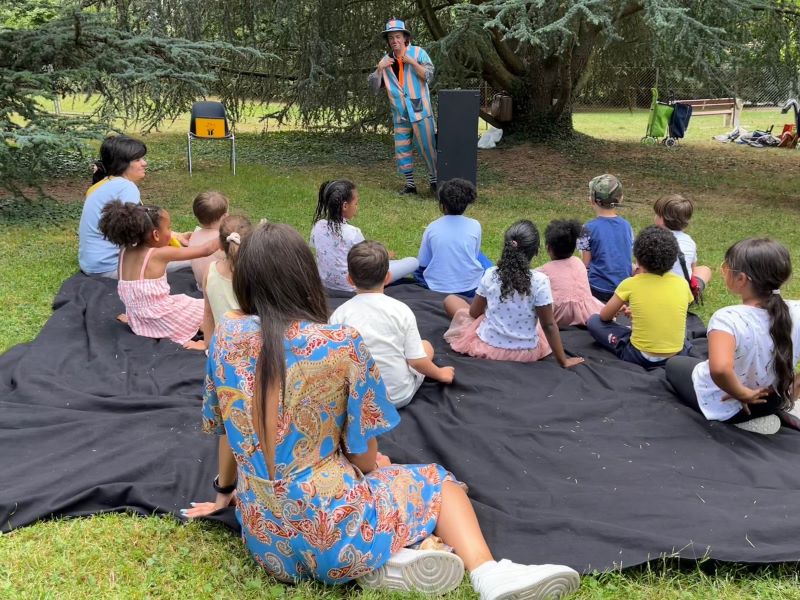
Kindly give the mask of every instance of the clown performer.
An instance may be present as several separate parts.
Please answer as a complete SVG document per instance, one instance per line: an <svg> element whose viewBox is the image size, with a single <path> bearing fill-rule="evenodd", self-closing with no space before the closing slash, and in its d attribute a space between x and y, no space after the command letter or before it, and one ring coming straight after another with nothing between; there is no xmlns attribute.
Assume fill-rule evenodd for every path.
<svg viewBox="0 0 800 600"><path fill-rule="evenodd" d="M405 186L400 194L417 194L417 189L413 174L412 135L419 154L423 157L430 175L430 189L435 195L437 182L435 126L428 85L434 74L434 66L425 50L410 44L411 36L403 20L393 19L387 22L383 35L390 50L380 61L375 71L368 76L369 86L377 93L381 87L385 87L391 106L395 146L395 156L399 172L405 177Z"/></svg>

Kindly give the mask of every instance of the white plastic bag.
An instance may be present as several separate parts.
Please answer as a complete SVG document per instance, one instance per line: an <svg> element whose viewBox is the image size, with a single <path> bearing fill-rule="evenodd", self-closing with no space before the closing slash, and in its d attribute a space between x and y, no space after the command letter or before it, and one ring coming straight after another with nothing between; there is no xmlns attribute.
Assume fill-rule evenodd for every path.
<svg viewBox="0 0 800 600"><path fill-rule="evenodd" d="M492 126L490 126L488 130L483 134L480 137L478 141L478 148L483 149L490 149L495 148L496 144L501 141L503 134L503 130Z"/></svg>

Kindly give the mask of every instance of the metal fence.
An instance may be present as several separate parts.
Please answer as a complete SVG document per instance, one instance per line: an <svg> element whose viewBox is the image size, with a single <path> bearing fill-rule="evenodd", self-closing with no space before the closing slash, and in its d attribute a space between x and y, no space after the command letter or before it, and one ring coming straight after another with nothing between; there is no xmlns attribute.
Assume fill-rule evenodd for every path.
<svg viewBox="0 0 800 600"><path fill-rule="evenodd" d="M619 66L611 69L605 68L602 73L589 73L575 100L575 109L580 111L647 108L651 101L651 88L657 88L662 99L737 98L747 107L781 107L788 99L800 96L800 73L740 69L722 77L705 77L656 68Z"/></svg>

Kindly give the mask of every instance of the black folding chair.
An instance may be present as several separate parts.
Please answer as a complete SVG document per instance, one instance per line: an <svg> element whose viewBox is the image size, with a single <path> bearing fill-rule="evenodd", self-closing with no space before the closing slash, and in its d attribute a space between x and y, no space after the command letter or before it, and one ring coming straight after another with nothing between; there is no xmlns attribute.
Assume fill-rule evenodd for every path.
<svg viewBox="0 0 800 600"><path fill-rule="evenodd" d="M193 104L191 114L190 129L188 136L187 156L189 173L192 174L192 140L196 139L211 140L231 140L230 166L235 176L236 172L235 133L229 127L224 105L220 102L212 101L202 101Z"/></svg>

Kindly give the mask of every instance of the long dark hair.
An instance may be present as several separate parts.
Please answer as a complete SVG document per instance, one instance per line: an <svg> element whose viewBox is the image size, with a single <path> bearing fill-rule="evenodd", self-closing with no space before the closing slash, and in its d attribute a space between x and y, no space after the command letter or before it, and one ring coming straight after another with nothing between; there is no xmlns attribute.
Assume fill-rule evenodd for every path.
<svg viewBox="0 0 800 600"><path fill-rule="evenodd" d="M96 169L93 174L92 183L96 183L106 177L111 176L121 176L127 169L132 161L139 159L145 156L147 149L144 143L136 139L123 135L106 137L100 148L101 159L94 163Z"/></svg>
<svg viewBox="0 0 800 600"><path fill-rule="evenodd" d="M792 321L789 309L780 294L780 287L790 278L792 270L790 255L787 249L779 242L769 239L754 239L750 238L739 242L730 247L725 254L724 262L730 270L745 274L750 281L753 291L767 311L770 319L770 333L774 346L773 361L776 378L775 391L784 401L785 407L791 407L793 400L792 392L795 376L793 360Z"/></svg>
<svg viewBox="0 0 800 600"><path fill-rule="evenodd" d="M300 234L288 224L263 223L242 240L233 274L233 289L241 309L245 314L258 316L261 324L262 346L256 368L255 391L253 399L253 423L265 449L266 443L267 392L272 382L279 382L281 391L285 386L286 364L284 345L285 334L292 322L298 320L326 323L328 318L327 302L313 255Z"/></svg>
<svg viewBox="0 0 800 600"><path fill-rule="evenodd" d="M533 257L538 253L540 238L538 230L530 220L520 220L511 225L505 232L503 249L501 257L497 264L497 272L501 285L501 301L510 296L516 291L524 297L530 294L531 282L530 263Z"/></svg>
<svg viewBox="0 0 800 600"><path fill-rule="evenodd" d="M108 203L103 207L98 225L99 230L107 240L118 246L123 247L137 246L146 243L151 232L159 227L162 216L162 209L156 206L125 203L115 200Z"/></svg>
<svg viewBox="0 0 800 600"><path fill-rule="evenodd" d="M318 196L318 201L313 221L315 223L321 219L327 219L327 225L331 232L340 235L341 233L341 226L345 219L342 214L343 204L351 200L356 186L353 182L345 179L340 180L326 181L320 185Z"/></svg>

